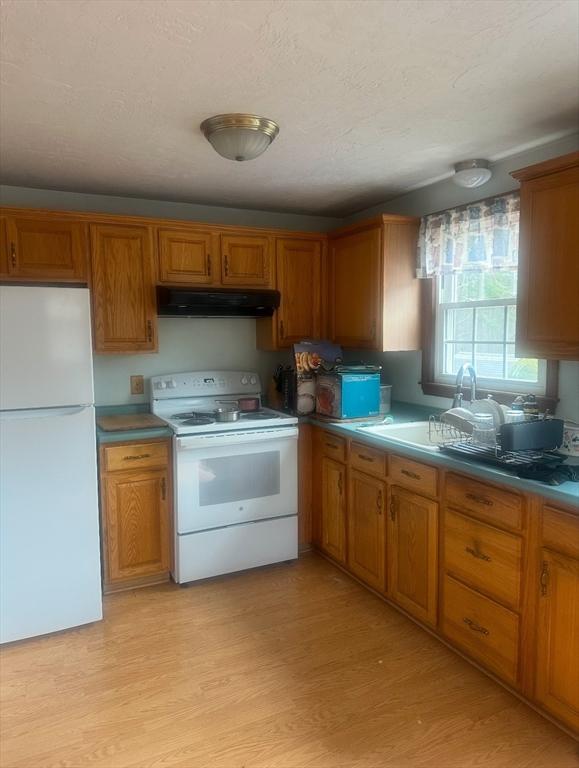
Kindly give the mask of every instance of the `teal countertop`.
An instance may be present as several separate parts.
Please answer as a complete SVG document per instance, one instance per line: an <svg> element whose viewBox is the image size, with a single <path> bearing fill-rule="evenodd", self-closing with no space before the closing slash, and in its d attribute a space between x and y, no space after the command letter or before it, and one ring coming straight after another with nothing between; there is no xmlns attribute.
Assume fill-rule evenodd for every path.
<svg viewBox="0 0 579 768"><path fill-rule="evenodd" d="M400 443L381 436L372 435L358 430L364 423L330 423L309 417L308 421L329 431L351 438L355 437L356 441L384 449L400 455L463 472L484 480L496 482L524 492L538 495L575 508L579 515L579 482L568 482L555 486L531 480L522 479L513 474L494 467L452 457L446 454ZM393 402L390 415L395 423L427 420L430 415L440 413L439 410L409 403Z"/></svg>
<svg viewBox="0 0 579 768"><path fill-rule="evenodd" d="M385 437L372 435L358 430L364 423L331 423L317 420L313 417L300 418L301 423L311 423L338 434L355 439L360 442L391 451L400 455L463 472L479 478L500 483L525 492L537 495L576 508L579 515L579 483L566 482L558 486L552 486L535 481L522 479L511 473L489 466L455 458L439 452L399 443ZM168 428L128 430L120 432L106 432L97 428L97 443L109 443L171 437L173 432ZM401 402L393 402L390 415L395 423L401 423L427 420L431 414L441 414L441 410L414 404ZM148 404L141 405L97 406L96 415L118 415L149 412Z"/></svg>
<svg viewBox="0 0 579 768"><path fill-rule="evenodd" d="M97 426L96 431L97 443L111 443L131 441L138 441L156 438L163 438L172 437L173 433L169 427L165 427L141 429L135 429L111 432L102 430ZM108 415L126 415L140 413L149 413L151 408L146 404L141 404L137 405L101 406L95 407L96 417Z"/></svg>

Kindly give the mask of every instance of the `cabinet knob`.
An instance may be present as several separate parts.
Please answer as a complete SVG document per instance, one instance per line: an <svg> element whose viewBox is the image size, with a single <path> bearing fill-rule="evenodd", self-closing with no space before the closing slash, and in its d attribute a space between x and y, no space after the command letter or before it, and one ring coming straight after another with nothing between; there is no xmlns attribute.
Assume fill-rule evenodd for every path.
<svg viewBox="0 0 579 768"><path fill-rule="evenodd" d="M390 505L390 515L391 521L395 522L396 516L396 498L395 496L391 496Z"/></svg>
<svg viewBox="0 0 579 768"><path fill-rule="evenodd" d="M11 241L10 246L10 254L11 266L15 269L17 265L16 248L15 243Z"/></svg>
<svg viewBox="0 0 579 768"><path fill-rule="evenodd" d="M378 491L377 502L377 510L379 515L382 515L382 505L383 507L382 491Z"/></svg>
<svg viewBox="0 0 579 768"><path fill-rule="evenodd" d="M225 255L224 260L224 272L225 276L228 276L229 274L229 266L228 255Z"/></svg>
<svg viewBox="0 0 579 768"><path fill-rule="evenodd" d="M148 319L147 324L147 339L148 341L152 341L153 335L152 321Z"/></svg>

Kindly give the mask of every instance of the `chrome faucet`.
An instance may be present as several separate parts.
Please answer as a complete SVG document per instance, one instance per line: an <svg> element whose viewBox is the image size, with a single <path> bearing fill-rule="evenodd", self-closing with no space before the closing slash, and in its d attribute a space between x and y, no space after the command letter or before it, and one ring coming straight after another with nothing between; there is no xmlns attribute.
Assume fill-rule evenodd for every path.
<svg viewBox="0 0 579 768"><path fill-rule="evenodd" d="M471 403L476 399L476 373L473 365L469 363L466 363L462 365L457 374L456 381L456 389L452 404L453 409L462 405L463 395L462 388L464 376L468 373L470 379L471 395Z"/></svg>

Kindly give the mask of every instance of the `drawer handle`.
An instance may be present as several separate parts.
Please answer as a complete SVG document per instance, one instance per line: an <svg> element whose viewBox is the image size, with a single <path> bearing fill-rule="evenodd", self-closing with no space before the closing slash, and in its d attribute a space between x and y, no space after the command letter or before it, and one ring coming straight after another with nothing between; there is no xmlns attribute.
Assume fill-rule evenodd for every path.
<svg viewBox="0 0 579 768"><path fill-rule="evenodd" d="M374 459L368 456L358 453L357 455L359 459L360 459L367 462L372 463L374 462Z"/></svg>
<svg viewBox="0 0 579 768"><path fill-rule="evenodd" d="M474 622L470 618L464 617L463 621L472 631L480 633L485 636L488 636L490 633L488 629Z"/></svg>
<svg viewBox="0 0 579 768"><path fill-rule="evenodd" d="M150 453L142 453L144 454L133 455L129 455L123 456L123 460L130 461L139 460L148 458L152 457Z"/></svg>
<svg viewBox="0 0 579 768"><path fill-rule="evenodd" d="M406 469L402 469L400 473L412 479L416 480L420 480L421 476L418 474L412 471Z"/></svg>
<svg viewBox="0 0 579 768"><path fill-rule="evenodd" d="M326 442L325 445L325 447L333 450L339 450L340 446L337 444Z"/></svg>
<svg viewBox="0 0 579 768"><path fill-rule="evenodd" d="M487 506L493 506L493 501L483 496L472 493L466 493L466 498L476 503L481 504Z"/></svg>
<svg viewBox="0 0 579 768"><path fill-rule="evenodd" d="M481 552L477 549L468 546L465 548L465 552L476 558L487 562L491 562L491 557Z"/></svg>

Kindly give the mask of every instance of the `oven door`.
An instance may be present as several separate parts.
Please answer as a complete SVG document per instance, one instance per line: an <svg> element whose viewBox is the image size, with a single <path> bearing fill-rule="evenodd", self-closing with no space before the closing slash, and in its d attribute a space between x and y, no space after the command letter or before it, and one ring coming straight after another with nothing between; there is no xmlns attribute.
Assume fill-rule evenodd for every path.
<svg viewBox="0 0 579 768"><path fill-rule="evenodd" d="M270 430L257 430L245 433L215 434L176 438L176 522L178 535L243 523L297 514L297 428L290 427Z"/></svg>

